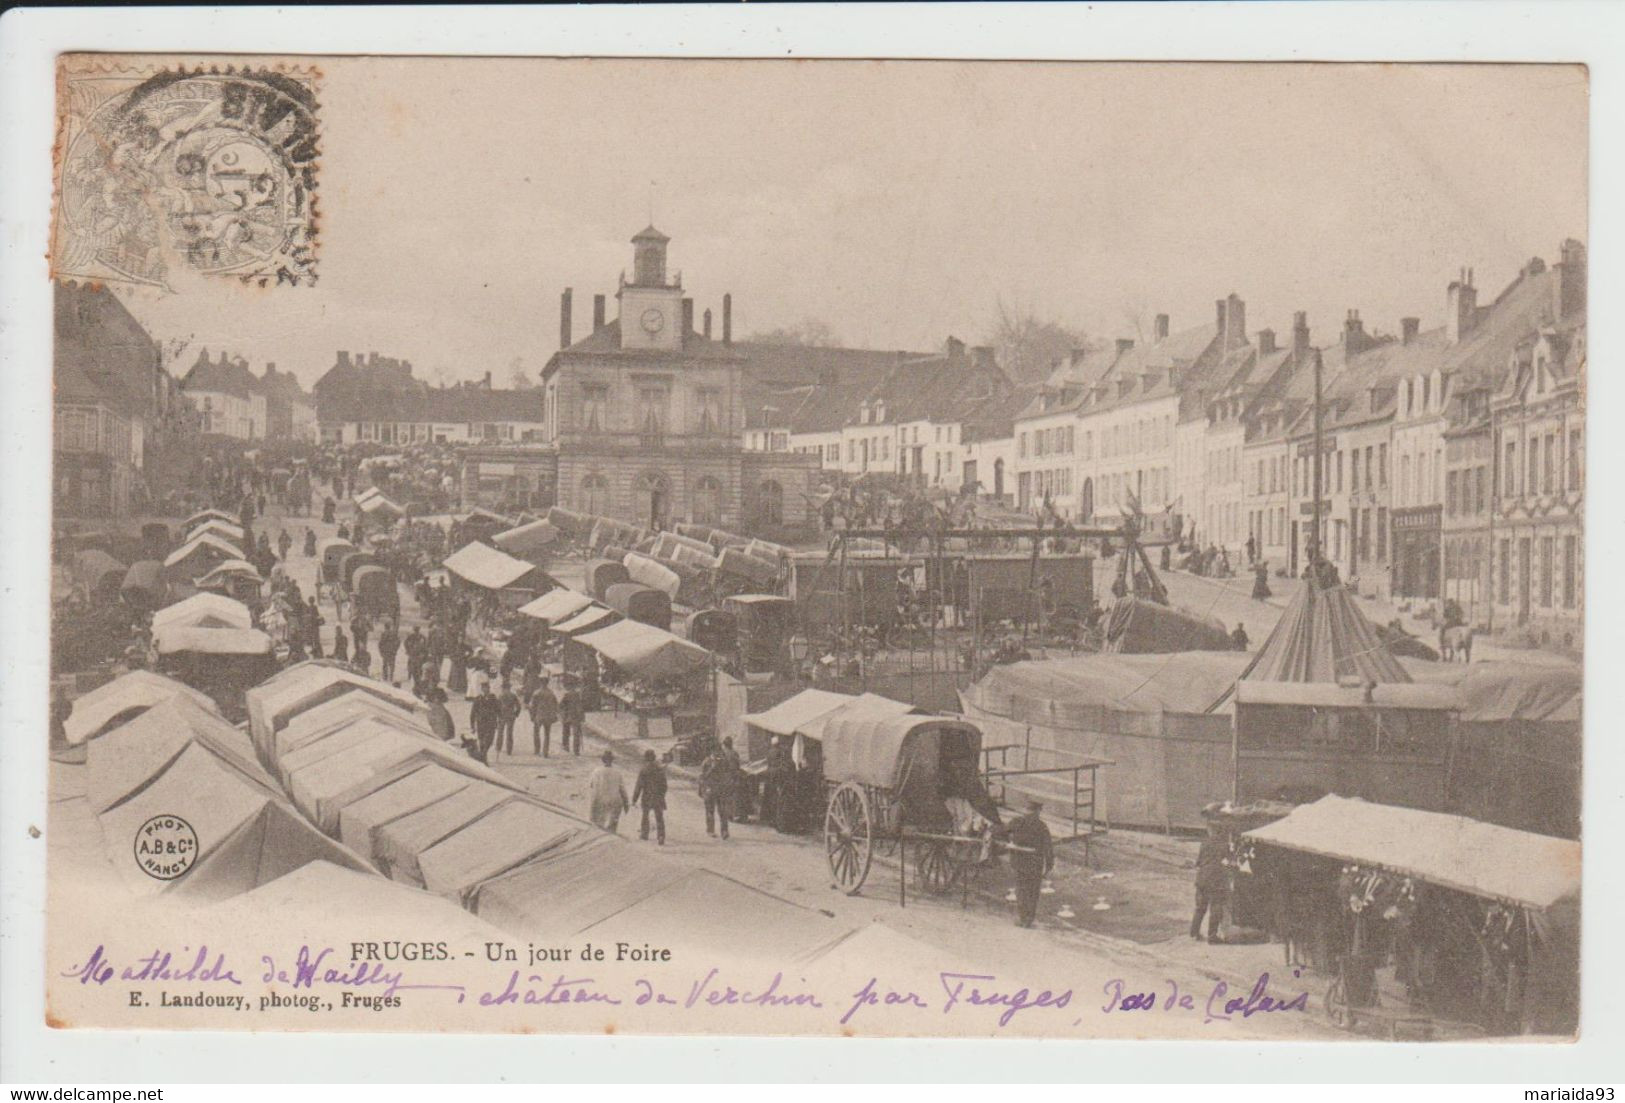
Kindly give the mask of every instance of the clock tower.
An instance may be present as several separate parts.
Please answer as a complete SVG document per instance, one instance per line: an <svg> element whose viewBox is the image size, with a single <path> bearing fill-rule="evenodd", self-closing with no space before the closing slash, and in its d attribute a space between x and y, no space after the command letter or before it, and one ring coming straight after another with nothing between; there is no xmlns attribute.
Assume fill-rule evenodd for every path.
<svg viewBox="0 0 1625 1103"><path fill-rule="evenodd" d="M666 271L667 246L670 239L651 225L633 238L634 252L633 278L629 283L623 275L617 295L620 305L620 345L625 350L679 351L684 346L681 276L668 282Z"/></svg>

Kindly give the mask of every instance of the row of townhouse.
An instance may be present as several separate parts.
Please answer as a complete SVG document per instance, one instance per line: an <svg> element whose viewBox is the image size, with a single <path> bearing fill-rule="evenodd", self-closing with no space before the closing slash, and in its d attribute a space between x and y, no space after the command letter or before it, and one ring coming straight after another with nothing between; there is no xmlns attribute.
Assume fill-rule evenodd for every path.
<svg viewBox="0 0 1625 1103"><path fill-rule="evenodd" d="M1321 550L1360 593L1420 604L1455 600L1474 624L1574 642L1582 618L1585 248L1573 240L1563 243L1558 264L1532 259L1493 301L1480 305L1470 270L1447 286L1444 323L1424 332L1419 318L1401 318L1398 335L1368 332L1357 310L1349 310L1336 341L1316 348L1304 312L1294 315L1290 339L1278 342L1271 329L1247 332L1245 304L1235 293L1216 301L1214 323L1172 332L1164 314L1143 346L1125 339L1061 363L1013 424L1017 505L1035 510L1048 506L1070 519L1109 524L1131 507L1178 512L1188 538L1227 549L1234 564L1251 557L1282 573L1302 572L1318 525ZM1319 505L1315 501L1315 378L1321 383Z"/></svg>
<svg viewBox="0 0 1625 1103"><path fill-rule="evenodd" d="M316 405L291 372L278 372L275 363L267 363L264 375L254 376L245 358L221 352L218 359L212 358L205 347L179 384L198 412L202 432L253 441L274 440L313 442L318 438Z"/></svg>
<svg viewBox="0 0 1625 1103"><path fill-rule="evenodd" d="M334 363L312 387L320 440L330 443L374 443L396 446L418 443L511 444L542 441L548 418L546 393L542 387L510 389L494 388L490 371L478 381L436 387L414 376L411 362L373 352L365 355L338 351Z"/></svg>
<svg viewBox="0 0 1625 1103"><path fill-rule="evenodd" d="M54 289L54 366L53 501L57 516L107 521L146 509L170 487L162 476L196 431L193 409L164 365L160 347L106 285L61 282Z"/></svg>
<svg viewBox="0 0 1625 1103"><path fill-rule="evenodd" d="M1013 419L1033 393L1016 385L998 365L991 347L970 348L950 336L939 353L885 352L855 349L804 349L743 345L749 407L742 443L747 450L780 450L815 457L821 469L854 478L875 474L902 477L921 487L951 493L982 493L1004 499L1014 486Z"/></svg>

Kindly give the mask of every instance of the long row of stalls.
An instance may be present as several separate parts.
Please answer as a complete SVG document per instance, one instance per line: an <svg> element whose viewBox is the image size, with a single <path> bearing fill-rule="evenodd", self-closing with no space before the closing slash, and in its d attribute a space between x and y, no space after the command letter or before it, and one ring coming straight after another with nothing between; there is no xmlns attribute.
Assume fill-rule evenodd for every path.
<svg viewBox="0 0 1625 1103"><path fill-rule="evenodd" d="M202 591L153 613L151 625L151 662L153 667L212 697L229 718L242 718L246 691L272 673L277 665L272 637L256 626L254 613L243 603L214 592Z"/></svg>
<svg viewBox="0 0 1625 1103"><path fill-rule="evenodd" d="M314 861L352 870L368 869L361 858L315 829L293 806L256 758L248 736L184 686L170 680L167 695L158 676L138 671L105 686L74 729L84 735L87 800L105 839L106 857L131 897L166 896L202 903L222 900L258 888ZM141 841L147 825L172 819L182 820L193 836L196 851L187 866L157 877L142 865ZM96 722L111 709L118 709L107 721Z"/></svg>
<svg viewBox="0 0 1625 1103"><path fill-rule="evenodd" d="M646 851L599 829L573 813L542 801L428 735L418 702L409 694L334 664L308 661L281 673L250 693L250 731L254 748L305 816L338 844L390 878L457 902L481 919L516 936L548 943L583 932L610 942L619 936L645 942L652 924L659 927L663 944L753 960L757 957L793 960L815 955L851 933L823 915L717 875Z"/></svg>
<svg viewBox="0 0 1625 1103"><path fill-rule="evenodd" d="M1272 932L1285 941L1294 960L1337 975L1325 1003L1334 1021L1353 1030L1368 1024L1396 1035L1410 1029L1430 1033L1438 1022L1463 1022L1495 1035L1527 1033L1573 1036L1578 1020L1580 843L1460 817L1328 795L1243 834L1238 894L1258 897Z"/></svg>

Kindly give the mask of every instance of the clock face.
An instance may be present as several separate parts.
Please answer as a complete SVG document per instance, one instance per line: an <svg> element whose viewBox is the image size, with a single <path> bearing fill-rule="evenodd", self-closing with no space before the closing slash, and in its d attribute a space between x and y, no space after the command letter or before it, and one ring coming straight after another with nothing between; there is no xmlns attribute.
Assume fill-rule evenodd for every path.
<svg viewBox="0 0 1625 1103"><path fill-rule="evenodd" d="M651 307L642 313L640 321L642 327L649 335L655 335L663 329L665 322L665 317L661 310Z"/></svg>

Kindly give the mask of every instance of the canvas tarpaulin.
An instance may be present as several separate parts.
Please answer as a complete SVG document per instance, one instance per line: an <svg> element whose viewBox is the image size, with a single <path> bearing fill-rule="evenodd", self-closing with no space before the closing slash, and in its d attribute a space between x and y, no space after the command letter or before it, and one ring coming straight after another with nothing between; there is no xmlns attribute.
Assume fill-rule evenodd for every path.
<svg viewBox="0 0 1625 1103"><path fill-rule="evenodd" d="M1222 651L1231 648L1231 641L1222 623L1213 618L1190 610L1163 605L1132 595L1124 595L1115 602L1109 612L1104 627L1104 651L1117 654L1156 654L1193 651Z"/></svg>
<svg viewBox="0 0 1625 1103"><path fill-rule="evenodd" d="M426 706L408 691L358 673L348 666L325 660L310 660L287 668L248 691L246 695L251 733L263 761L269 761L274 732L288 722L291 717L337 697L359 690L426 718Z"/></svg>
<svg viewBox="0 0 1625 1103"><path fill-rule="evenodd" d="M221 584L234 577L246 577L259 581L263 579L259 571L251 562L241 559L222 562L196 581L197 586L204 588Z"/></svg>
<svg viewBox="0 0 1625 1103"><path fill-rule="evenodd" d="M806 689L762 712L745 715L742 722L775 734L789 736L795 734L814 721L852 702L855 698L851 695L816 689Z"/></svg>
<svg viewBox="0 0 1625 1103"><path fill-rule="evenodd" d="M683 877L689 869L683 863L645 851L614 835L600 832L583 836L533 862L486 881L472 892L470 907L482 920L522 937L557 937L574 935ZM660 930L672 929L662 921Z"/></svg>
<svg viewBox="0 0 1625 1103"><path fill-rule="evenodd" d="M467 582L484 589L499 590L515 584L536 568L532 564L515 558L485 544L473 541L446 558L443 565L446 570Z"/></svg>
<svg viewBox="0 0 1625 1103"><path fill-rule="evenodd" d="M1305 578L1280 620L1241 677L1248 680L1290 682L1335 682L1346 677L1364 682L1408 682L1412 680L1402 664L1383 643L1374 626L1365 617L1346 588L1341 585L1323 586L1315 579Z"/></svg>
<svg viewBox="0 0 1625 1103"><path fill-rule="evenodd" d="M631 580L662 592L671 598L675 598L681 586L681 576L671 568L650 557L636 553L629 553L621 560Z"/></svg>
<svg viewBox="0 0 1625 1103"><path fill-rule="evenodd" d="M985 677L965 690L965 699L994 714L1017 721L1066 725L1068 711L1104 708L1149 712L1166 711L1200 713L1231 687L1249 661L1244 653L1192 651L1158 655L1083 655L1070 658L995 665Z"/></svg>
<svg viewBox="0 0 1625 1103"><path fill-rule="evenodd" d="M850 709L842 709L822 720L823 774L828 781L852 781L902 794L932 741L947 729L974 731L979 746L980 732L972 723L943 717L863 714L854 715Z"/></svg>
<svg viewBox="0 0 1625 1103"><path fill-rule="evenodd" d="M369 857L374 853L373 833L376 828L426 807L472 784L474 778L439 763L424 761L391 782L344 806L339 812L339 838L347 847Z"/></svg>
<svg viewBox="0 0 1625 1103"><path fill-rule="evenodd" d="M279 793L274 782L255 759L248 737L213 711L179 696L160 702L92 742L87 752L86 796L93 811L102 812L124 800L159 776L191 745L200 745L268 794Z"/></svg>
<svg viewBox="0 0 1625 1103"><path fill-rule="evenodd" d="M153 644L159 656L183 653L226 656L235 655L271 655L273 644L269 636L261 630L214 627L196 627L169 625L153 630Z"/></svg>
<svg viewBox="0 0 1625 1103"><path fill-rule="evenodd" d="M529 799L518 799L496 806L449 837L421 853L417 859L426 889L441 895L461 899L463 893L488 878L504 873L582 834L600 830L588 822Z"/></svg>
<svg viewBox="0 0 1625 1103"><path fill-rule="evenodd" d="M356 720L370 717L383 721L396 728L413 731L424 736L432 736L426 717L420 712L410 712L400 706L358 690L354 690L295 715L274 734L272 755L273 765L279 764L288 754L309 743L321 739Z"/></svg>
<svg viewBox="0 0 1625 1103"><path fill-rule="evenodd" d="M208 519L186 529L183 543L205 534L212 535L240 548L245 534L243 530L238 524L217 519Z"/></svg>
<svg viewBox="0 0 1625 1103"><path fill-rule="evenodd" d="M145 670L136 670L123 675L74 700L71 712L64 725L69 743L80 743L104 730L111 722L126 714L148 709L174 697L184 698L208 712L217 714L217 708L209 697L177 680Z"/></svg>
<svg viewBox="0 0 1625 1103"><path fill-rule="evenodd" d="M544 594L518 609L521 614L546 621L555 624L582 611L593 604L592 599L586 595L567 588L558 588Z"/></svg>
<svg viewBox="0 0 1625 1103"><path fill-rule="evenodd" d="M821 740L830 724L838 722L847 723L865 722L870 723L910 714L918 711L913 705L871 693L864 693L850 699L838 708L804 720L795 730L797 735Z"/></svg>
<svg viewBox="0 0 1625 1103"><path fill-rule="evenodd" d="M530 522L496 534L491 541L500 550L507 554L521 556L532 553L552 545L557 540L558 532L549 521L544 519Z"/></svg>
<svg viewBox="0 0 1625 1103"><path fill-rule="evenodd" d="M121 584L128 567L100 548L90 548L79 552L74 557L74 573L79 582L89 590L102 588L111 577L115 584Z"/></svg>
<svg viewBox="0 0 1625 1103"><path fill-rule="evenodd" d="M560 635L573 636L594 630L617 617L614 611L596 603L593 603L586 608L551 625L549 630Z"/></svg>
<svg viewBox="0 0 1625 1103"><path fill-rule="evenodd" d="M215 519L229 523L235 523L235 518L225 511L213 508L208 508L195 513L187 518L183 523L183 528L190 529L199 524L210 519Z"/></svg>
<svg viewBox="0 0 1625 1103"><path fill-rule="evenodd" d="M240 602L220 594L204 592L198 593L158 610L153 614L151 626L154 631L167 627L187 627L251 629L252 615L248 607Z"/></svg>
<svg viewBox="0 0 1625 1103"><path fill-rule="evenodd" d="M1440 886L1482 897L1542 909L1579 894L1581 845L1575 841L1530 833L1462 817L1374 803L1332 795L1296 809L1283 819L1244 834L1247 839L1347 862L1375 866Z"/></svg>
<svg viewBox="0 0 1625 1103"><path fill-rule="evenodd" d="M710 652L668 632L632 620L622 620L612 625L577 637L577 642L589 647L627 673L644 678L657 678L680 674L707 666L712 658Z"/></svg>
<svg viewBox="0 0 1625 1103"><path fill-rule="evenodd" d="M513 790L493 784L477 781L436 802L378 827L373 832L374 859L395 879L423 887L424 882L419 862L420 855L457 832L493 808L518 796Z"/></svg>
<svg viewBox="0 0 1625 1103"><path fill-rule="evenodd" d="M205 574L219 563L242 558L242 551L236 546L208 533L199 535L173 551L164 561L165 572L169 576L188 580Z"/></svg>

